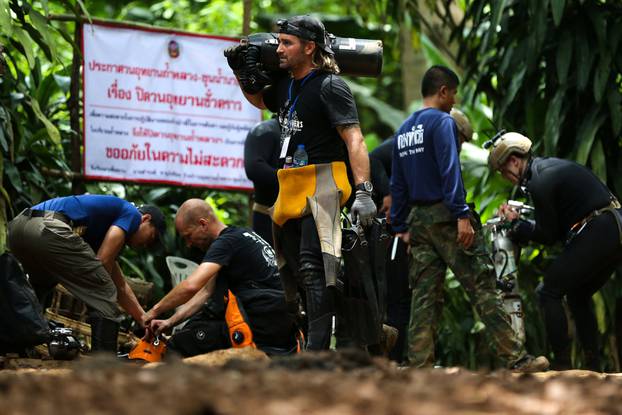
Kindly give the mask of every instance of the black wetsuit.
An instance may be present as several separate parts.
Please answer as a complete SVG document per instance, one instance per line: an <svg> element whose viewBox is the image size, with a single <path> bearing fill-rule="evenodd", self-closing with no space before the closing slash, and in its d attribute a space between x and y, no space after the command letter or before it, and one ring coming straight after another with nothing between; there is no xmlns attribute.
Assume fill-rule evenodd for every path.
<svg viewBox="0 0 622 415"><path fill-rule="evenodd" d="M268 207L272 206L276 200L279 188L277 177L278 160L280 145L280 131L278 119L271 119L257 124L249 133L245 141L244 154L245 171L248 178L253 182L255 203ZM253 230L257 233L272 246L272 222L269 216L259 211L254 209L253 214Z"/></svg>
<svg viewBox="0 0 622 415"><path fill-rule="evenodd" d="M622 249L617 221L614 215L620 213L620 208L615 212L608 211L593 217L583 225L582 221L596 210L606 207L612 202L612 195L606 186L588 169L573 162L555 158L534 158L529 164L521 181L532 200L535 210L535 223L521 222L514 235L515 240L532 240L545 244L565 242L564 251L557 257L546 271L543 282L537 291L543 310L548 337L556 357L555 363L559 368L569 367L569 343L566 317L562 304L562 298L566 296L569 307L574 317L578 336L586 355L586 364L591 369L600 370L597 323L591 305L591 296L603 286L622 259ZM578 233L568 241L573 226Z"/></svg>
<svg viewBox="0 0 622 415"><path fill-rule="evenodd" d="M408 280L408 258L406 250L406 244L399 238L395 258L391 260L393 240L388 251L386 268L387 290L387 324L398 329L398 338L396 344L389 354L390 359L399 362L403 362L406 342L408 322L410 314L411 296ZM393 147L393 138L388 138L370 153L370 166L372 182L374 187L374 201L380 209L384 197L390 194L390 188L389 181L391 174Z"/></svg>

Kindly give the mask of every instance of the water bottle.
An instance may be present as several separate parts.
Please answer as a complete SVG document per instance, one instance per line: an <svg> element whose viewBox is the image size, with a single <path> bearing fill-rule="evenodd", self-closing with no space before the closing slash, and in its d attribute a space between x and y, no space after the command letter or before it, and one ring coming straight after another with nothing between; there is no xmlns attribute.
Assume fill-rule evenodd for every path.
<svg viewBox="0 0 622 415"><path fill-rule="evenodd" d="M292 156L287 156L285 159L285 164L284 162L283 169L293 168L293 160Z"/></svg>
<svg viewBox="0 0 622 415"><path fill-rule="evenodd" d="M304 144L299 144L293 156L293 167L303 167L307 165L308 163L308 156L305 150L305 148Z"/></svg>

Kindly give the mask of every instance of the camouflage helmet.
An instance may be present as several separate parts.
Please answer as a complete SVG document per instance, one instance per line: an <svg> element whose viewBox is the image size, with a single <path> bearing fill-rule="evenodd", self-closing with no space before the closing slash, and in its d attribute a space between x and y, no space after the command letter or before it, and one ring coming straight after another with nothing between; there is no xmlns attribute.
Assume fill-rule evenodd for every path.
<svg viewBox="0 0 622 415"><path fill-rule="evenodd" d="M455 108L453 108L450 113L456 124L459 134L463 135L466 142L471 141L473 134L473 129L469 121L469 120L463 112Z"/></svg>
<svg viewBox="0 0 622 415"><path fill-rule="evenodd" d="M504 165L510 155L514 154L525 155L529 153L532 145L532 143L530 139L523 135L515 132L507 132L501 136L492 143L492 148L488 157L488 166L494 171L499 170L500 167Z"/></svg>

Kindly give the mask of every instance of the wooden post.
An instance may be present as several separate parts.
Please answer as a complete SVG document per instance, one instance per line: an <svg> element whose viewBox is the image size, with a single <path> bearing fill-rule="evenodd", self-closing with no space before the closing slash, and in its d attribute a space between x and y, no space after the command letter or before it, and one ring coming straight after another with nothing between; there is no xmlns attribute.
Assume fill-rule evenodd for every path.
<svg viewBox="0 0 622 415"><path fill-rule="evenodd" d="M82 144L82 132L80 120L80 86L81 76L80 69L82 61L80 50L74 49L73 51L71 81L70 86L70 96L67 104L70 116L70 126L72 131L71 140L71 170L78 173L82 172L81 142ZM82 176L74 176L72 182L72 194L80 194L84 193L86 189ZM74 36L75 44L80 46L82 34L82 23L76 21L75 25Z"/></svg>

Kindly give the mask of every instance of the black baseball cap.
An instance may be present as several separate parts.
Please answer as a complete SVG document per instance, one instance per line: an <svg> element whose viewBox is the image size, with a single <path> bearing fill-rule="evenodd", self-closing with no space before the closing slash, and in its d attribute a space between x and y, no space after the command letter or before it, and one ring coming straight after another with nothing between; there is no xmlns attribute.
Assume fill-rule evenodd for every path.
<svg viewBox="0 0 622 415"><path fill-rule="evenodd" d="M161 240L166 231L166 223L164 215L160 209L157 206L145 204L147 205L141 205L138 209L141 214L149 214L151 217L151 222L156 229L158 233L158 240L162 241Z"/></svg>
<svg viewBox="0 0 622 415"><path fill-rule="evenodd" d="M328 42L328 37L324 25L319 19L306 15L301 15L286 19L279 19L276 24L279 28L279 33L294 35L302 39L313 41L324 51L332 55L334 52L331 48Z"/></svg>

